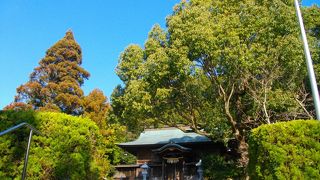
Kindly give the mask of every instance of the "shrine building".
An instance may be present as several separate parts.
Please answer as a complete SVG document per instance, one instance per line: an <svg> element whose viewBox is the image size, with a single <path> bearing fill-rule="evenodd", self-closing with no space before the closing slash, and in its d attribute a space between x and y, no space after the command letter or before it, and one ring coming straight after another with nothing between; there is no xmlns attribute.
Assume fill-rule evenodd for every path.
<svg viewBox="0 0 320 180"><path fill-rule="evenodd" d="M220 142L214 142L207 137L196 133L187 128L182 131L181 129L170 127L172 128L148 129L141 133L137 140L118 144L118 146L136 156L137 158L136 164L128 165L120 165L116 166L116 174L114 175L114 179L126 179L130 180L139 179L143 179L144 173L146 179L159 180L186 180L199 179L199 176L202 176L201 162L201 158L207 154L216 153L220 154L226 151L224 144ZM146 169L142 168L149 167Z"/></svg>

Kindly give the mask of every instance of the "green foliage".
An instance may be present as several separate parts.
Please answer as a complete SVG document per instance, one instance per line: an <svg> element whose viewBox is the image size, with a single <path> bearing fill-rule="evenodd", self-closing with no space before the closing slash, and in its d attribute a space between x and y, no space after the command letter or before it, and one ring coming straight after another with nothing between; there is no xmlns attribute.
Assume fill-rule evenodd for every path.
<svg viewBox="0 0 320 180"><path fill-rule="evenodd" d="M117 74L119 75L120 79L126 83L127 83L132 80L138 78L140 67L141 64L143 60L143 50L137 45L130 45L130 46L126 48L126 49L121 55L119 60L119 64L117 68Z"/></svg>
<svg viewBox="0 0 320 180"><path fill-rule="evenodd" d="M0 137L0 145L1 149L0 152L1 156L0 163L0 179L6 179L4 178L12 179L15 177L21 177L22 168L18 166L22 166L21 161L24 157L25 149L27 145L28 130L21 129L13 133L5 135ZM0 112L0 132L14 125L16 125L24 121L29 123L34 121L33 111L27 111L23 113L7 112Z"/></svg>
<svg viewBox="0 0 320 180"><path fill-rule="evenodd" d="M296 119L309 119L314 117L313 104L310 91L307 83L306 69L301 38L294 7L293 1L281 0L268 1L264 0L243 0L239 1L229 0L222 1L210 0L191 0L183 1L175 7L172 15L167 18L167 30L163 30L157 24L152 28L143 47L135 46L129 46L120 57L117 72L119 76L124 82L124 86L116 89L118 95L112 97L112 102L116 102L112 117L119 122L128 126L129 130L137 132L148 126L158 127L164 124L174 126L181 124L189 125L197 132L203 129L213 138L223 138L234 137L239 143L239 153L241 153L241 165L246 166L248 162L246 141L248 133L251 129L263 124ZM320 75L319 60L319 21L320 7L314 6L304 10L311 51L315 59L316 73Z"/></svg>
<svg viewBox="0 0 320 180"><path fill-rule="evenodd" d="M30 151L27 173L28 179L100 179L107 176L112 169L109 163L108 158L107 149L97 126L94 122L89 119L76 117L64 114L48 112L37 112L29 111L25 112L21 111L16 112L10 111L0 112L0 131L22 122L28 122L39 130L43 135L34 134ZM1 179L6 178L15 179L20 177L22 172L23 162L28 134L28 130L21 129L9 134L1 137L0 146L1 147L0 174Z"/></svg>
<svg viewBox="0 0 320 180"><path fill-rule="evenodd" d="M110 109L110 106L107 100L107 98L103 93L102 91L98 89L94 89L94 90L90 92L88 96L84 97L83 102L84 112L84 116L89 118L95 122L101 130L107 128L107 116Z"/></svg>
<svg viewBox="0 0 320 180"><path fill-rule="evenodd" d="M216 128L222 121L214 119L229 119L225 124L232 125L232 133L245 132L238 127L254 127L261 123L268 123L278 120L286 120L312 117L312 112L309 108L312 102L309 98L305 82L306 76L302 76L306 71L300 34L296 19L293 3L288 1L276 0L271 2L254 0L236 1L221 1L194 0L190 1L183 1L175 7L173 14L167 18L167 32L157 25L153 27L143 48L136 45L131 45L121 54L117 70L118 75L124 82L122 89L122 94L112 99L120 108L115 113L118 119L123 119L130 129L135 129L142 126L138 124L157 126L162 123L172 125L181 123L191 125L195 130L210 126ZM306 18L308 32L312 38L310 42L315 59L319 59L317 54L318 38L319 7L314 6L304 10ZM222 131L229 132L225 127ZM214 108L214 113L209 112Z"/></svg>
<svg viewBox="0 0 320 180"><path fill-rule="evenodd" d="M29 81L17 88L17 94L15 97L15 103L10 105L5 109L20 109L19 103L25 103L31 106L35 110L63 112L68 114L77 115L82 114L83 112L82 102L83 92L80 86L84 84L84 79L88 79L89 73L80 66L82 63L82 55L81 48L75 40L72 32L68 31L65 36L46 51L46 56L39 62L39 66L35 68L33 72L31 73ZM16 105L19 105L17 108Z"/></svg>
<svg viewBox="0 0 320 180"><path fill-rule="evenodd" d="M136 158L132 155L127 153L122 149L115 145L118 143L128 141L128 139L127 139L130 135L131 134L127 132L127 128L125 126L115 123L113 124L109 124L106 129L101 129L100 131L103 136L103 141L104 147L108 155L108 159L112 165L125 164L135 164L135 162Z"/></svg>
<svg viewBox="0 0 320 180"><path fill-rule="evenodd" d="M303 20L305 25L305 27L307 30L307 36L310 48L312 58L314 66L315 72L319 72L320 70L320 9L319 5L313 5L313 6L305 8L302 9ZM316 79L320 79L320 73L316 73ZM319 86L319 82L318 80L318 84Z"/></svg>
<svg viewBox="0 0 320 180"><path fill-rule="evenodd" d="M229 159L225 156L221 155L211 154L212 155L207 155L203 157L202 158L204 172L204 176L209 179L219 179L219 180L232 178L232 179L241 177L243 173L243 169L242 169L237 166L237 162L233 159Z"/></svg>
<svg viewBox="0 0 320 180"><path fill-rule="evenodd" d="M249 154L250 158L249 167L249 173L252 179L320 179L320 122L313 120L294 120L296 121L284 122L268 125L263 125L251 131L249 143Z"/></svg>
<svg viewBox="0 0 320 180"><path fill-rule="evenodd" d="M211 110L214 108L214 103L210 101L211 97L210 84L207 79L203 76L201 69L197 69L193 63L186 59L183 61L178 60L174 61L170 58L170 54L175 55L168 46L167 32L161 29L159 25L155 25L150 32L147 40L143 49L135 45L129 46L121 55L117 69L117 73L124 82L124 87L118 86L111 97L113 110L110 117L114 121L119 122L127 126L132 131L137 132L148 126L158 127L167 124L173 126L180 124L188 124L196 130L203 127L205 119L209 119L216 120ZM219 126L212 125L210 128L225 127L225 125ZM219 129L219 137L224 136L220 133L226 129Z"/></svg>
<svg viewBox="0 0 320 180"><path fill-rule="evenodd" d="M172 49L179 55L179 59L187 59L198 64L211 83L212 87L216 93L211 98L223 107L221 113L228 114L228 122L240 124L252 122L257 123L271 121L275 119L290 119L293 115L289 114L294 106L295 112L299 113L303 112L299 105L294 99L304 79L305 69L303 65L303 51L295 15L293 4L279 0L267 1L246 0L242 1L216 1L198 0L187 3L181 3L176 9L175 14L168 18L168 30L170 34ZM277 105L283 102L276 97L278 92L282 92L282 99L286 99L289 106Z"/></svg>

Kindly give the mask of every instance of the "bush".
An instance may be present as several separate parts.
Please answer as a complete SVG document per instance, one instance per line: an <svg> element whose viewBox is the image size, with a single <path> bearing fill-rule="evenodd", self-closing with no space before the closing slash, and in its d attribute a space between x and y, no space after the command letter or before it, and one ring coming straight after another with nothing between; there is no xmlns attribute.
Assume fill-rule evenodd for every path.
<svg viewBox="0 0 320 180"><path fill-rule="evenodd" d="M31 111L25 112L2 111L0 114L0 131L4 130L14 125L24 122L28 122L39 130L44 136L34 134L31 145L29 159L29 163L27 169L27 175L28 179L100 179L108 174L110 170L110 165L107 159L106 151L103 147L102 138L98 128L94 122L89 119L85 118L76 117L60 113L44 112L35 112ZM15 179L20 178L22 170L24 157L29 130L25 129L20 129L16 131L0 137L0 179Z"/></svg>
<svg viewBox="0 0 320 180"><path fill-rule="evenodd" d="M294 121L284 122L268 125L264 125L252 130L249 140L249 158L250 158L248 170L252 179L320 179L320 122L313 120L296 120Z"/></svg>
<svg viewBox="0 0 320 180"><path fill-rule="evenodd" d="M209 179L217 179L221 180L226 179L239 179L243 174L243 169L237 166L237 163L235 159L231 159L229 156L229 158L224 155L214 154L208 154L202 157L203 162L204 176Z"/></svg>

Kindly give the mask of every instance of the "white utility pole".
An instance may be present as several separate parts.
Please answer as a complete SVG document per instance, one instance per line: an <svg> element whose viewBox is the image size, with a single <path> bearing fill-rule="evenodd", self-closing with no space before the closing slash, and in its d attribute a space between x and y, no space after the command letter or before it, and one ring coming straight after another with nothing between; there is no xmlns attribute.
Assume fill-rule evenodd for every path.
<svg viewBox="0 0 320 180"><path fill-rule="evenodd" d="M314 101L315 108L317 119L320 120L320 102L317 84L313 67L313 65L310 53L306 35L302 17L301 14L299 5L298 0L294 0L294 1L296 12L300 26L301 33L304 46L304 50L306 58L307 68L311 86L313 99Z"/></svg>

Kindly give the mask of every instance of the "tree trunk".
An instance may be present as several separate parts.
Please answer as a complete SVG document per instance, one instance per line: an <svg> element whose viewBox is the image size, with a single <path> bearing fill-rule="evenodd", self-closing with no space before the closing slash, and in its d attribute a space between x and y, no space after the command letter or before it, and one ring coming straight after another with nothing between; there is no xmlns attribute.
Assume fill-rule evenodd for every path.
<svg viewBox="0 0 320 180"><path fill-rule="evenodd" d="M224 105L225 105L224 109L227 116L228 120L230 123L231 124L234 135L239 144L238 148L237 150L240 155L240 157L239 162L242 167L247 167L249 159L248 156L248 145L245 139L245 137L241 130L237 124L237 123L232 115L230 111L230 100L234 93L234 84L228 96L226 93L226 92L220 84L220 90L222 93L224 101Z"/></svg>
<svg viewBox="0 0 320 180"><path fill-rule="evenodd" d="M248 152L248 147L249 147L246 141L244 136L242 136L240 140L238 139L237 139L239 142L238 152L240 155L240 157L239 162L242 167L247 167L249 161Z"/></svg>

